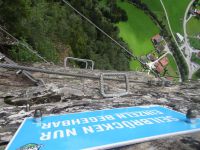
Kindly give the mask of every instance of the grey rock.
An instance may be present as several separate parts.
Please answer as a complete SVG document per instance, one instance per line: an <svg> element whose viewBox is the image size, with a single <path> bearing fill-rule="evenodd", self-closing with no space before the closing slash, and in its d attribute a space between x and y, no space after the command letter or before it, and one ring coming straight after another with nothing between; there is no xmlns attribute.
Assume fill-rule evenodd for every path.
<svg viewBox="0 0 200 150"><path fill-rule="evenodd" d="M64 87L60 89L58 89L58 93L60 94L64 94L65 97L69 97L73 95L74 96L78 96L79 97L84 96L84 94L81 90L77 89L67 88L69 87Z"/></svg>
<svg viewBox="0 0 200 150"><path fill-rule="evenodd" d="M169 101L165 98L159 98L158 101L164 104L168 103Z"/></svg>
<svg viewBox="0 0 200 150"><path fill-rule="evenodd" d="M1 141L10 141L12 139L12 135L8 135L1 137Z"/></svg>
<svg viewBox="0 0 200 150"><path fill-rule="evenodd" d="M7 115L6 111L0 111L0 118L2 118L6 116Z"/></svg>
<svg viewBox="0 0 200 150"><path fill-rule="evenodd" d="M44 80L46 86L40 86L36 87L32 85L27 85L27 83L18 78L13 78L13 76L4 76L4 83L8 83L12 82L12 86L0 85L0 135L0 143L6 141L8 142L15 132L25 117L32 116L35 109L42 108L43 115L60 114L106 109L122 107L127 107L141 105L152 105L150 104L161 105L185 113L186 113L189 107L197 110L200 117L200 104L199 100L200 94L200 82L192 82L175 85L174 83L170 84L170 87L160 87L156 86L157 79L151 76L147 76L145 73L129 72L128 73L130 79L142 82L150 80L153 80L155 84L151 86L145 83L130 82L130 94L124 97L110 98L104 98L100 95L99 88L99 81L97 80L83 79L70 77L42 74L44 73L34 73L35 76ZM193 150L198 149L200 138L199 134L190 134L186 136L177 136L168 138L163 140L159 139L154 141L137 144L125 147L117 148L124 150L138 149L139 150L169 150L167 149ZM106 81L109 90L113 92L121 92L124 88L124 84L113 81ZM97 70L91 71L74 69L67 72L76 73L83 73L91 75L99 75L102 71ZM61 67L38 64L35 66L59 71L66 71ZM26 103L30 104L30 111L26 111ZM14 102L9 104L4 102L4 99ZM112 72L110 71L103 71L104 72Z"/></svg>
<svg viewBox="0 0 200 150"><path fill-rule="evenodd" d="M34 112L33 111L27 112L26 112L23 110L22 109L19 113L15 114L12 115L7 118L10 120L14 120L12 119L16 120L20 118L22 118L32 115L30 114Z"/></svg>

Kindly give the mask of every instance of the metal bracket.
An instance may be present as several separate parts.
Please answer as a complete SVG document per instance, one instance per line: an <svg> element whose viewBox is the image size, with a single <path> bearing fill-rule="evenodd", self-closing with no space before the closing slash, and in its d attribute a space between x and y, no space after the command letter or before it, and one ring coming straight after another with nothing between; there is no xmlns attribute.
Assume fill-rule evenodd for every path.
<svg viewBox="0 0 200 150"><path fill-rule="evenodd" d="M5 56L0 56L0 61L5 61Z"/></svg>
<svg viewBox="0 0 200 150"><path fill-rule="evenodd" d="M93 70L94 68L94 61L87 59L82 59L71 57L66 57L64 60L64 67L67 68L67 64L68 60L72 60L85 63L85 69L90 69ZM88 63L91 63L91 67L90 68L88 67Z"/></svg>
<svg viewBox="0 0 200 150"><path fill-rule="evenodd" d="M102 73L100 76L100 91L103 96L103 97L107 98L112 97L117 97L124 96L129 94L129 82L127 74L123 73ZM114 77L119 76L123 76L125 80L126 87L126 91L121 93L106 94L105 92L104 85L104 77L107 76L116 76Z"/></svg>
<svg viewBox="0 0 200 150"><path fill-rule="evenodd" d="M43 85L44 82L43 81L39 79L35 79L30 72L22 70L18 70L16 73L16 75L18 75L22 74L36 85ZM4 63L13 64L13 65L17 65L17 63L16 63L10 59L5 56L4 54L0 53L0 61L4 61Z"/></svg>

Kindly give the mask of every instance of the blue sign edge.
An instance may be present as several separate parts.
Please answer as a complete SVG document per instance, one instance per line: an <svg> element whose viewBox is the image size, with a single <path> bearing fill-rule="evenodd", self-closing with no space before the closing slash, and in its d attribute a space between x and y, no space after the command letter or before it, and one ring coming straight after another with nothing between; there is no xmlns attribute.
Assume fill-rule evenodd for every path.
<svg viewBox="0 0 200 150"><path fill-rule="evenodd" d="M126 146L138 143L141 143L149 141L154 140L161 138L165 138L171 136L183 135L186 134L200 132L200 129L194 129L192 130L184 131L172 133L160 135L158 136L152 136L145 138L143 138L121 142L110 144L94 147L83 149L84 150L91 150L108 149L115 148L119 147ZM15 138L20 130L27 119L34 118L32 117L28 117L24 119L24 120L19 127L10 141L5 150L8 150L11 144L15 139ZM174 111L183 115L185 115L185 114L175 110L169 108L163 105L143 105L141 106L130 106L133 107L138 107L142 108L148 107L146 108L153 107L164 107L166 109ZM100 109L102 110L86 111L82 112L66 113L69 114L75 114L91 112L98 111L111 110L113 109ZM58 116L67 115L65 114L56 114L58 115L54 115L44 116L45 117L49 117ZM122 107L118 108L112 108L114 109L118 109L129 108L131 107Z"/></svg>
<svg viewBox="0 0 200 150"><path fill-rule="evenodd" d="M28 117L26 118L25 118L19 127L10 141L5 150L8 150L11 144L15 139L15 138L22 127L27 119L32 117Z"/></svg>
<svg viewBox="0 0 200 150"><path fill-rule="evenodd" d="M159 138L165 138L170 136L174 136L187 134L192 133L200 132L200 129L195 129L193 130L185 131L173 133L160 135L158 136L153 136L145 138L141 138L139 139L133 140L122 142L115 143L101 146L89 148L83 149L84 150L93 150L108 149L115 148L119 147L126 146L134 144L141 143L158 139Z"/></svg>

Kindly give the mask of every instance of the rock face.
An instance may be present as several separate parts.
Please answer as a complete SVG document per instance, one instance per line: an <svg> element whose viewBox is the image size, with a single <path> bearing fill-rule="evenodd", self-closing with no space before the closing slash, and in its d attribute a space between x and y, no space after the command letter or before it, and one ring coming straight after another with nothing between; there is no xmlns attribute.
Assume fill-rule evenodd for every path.
<svg viewBox="0 0 200 150"><path fill-rule="evenodd" d="M35 109L39 108L42 109L44 115L55 114L62 114L76 112L123 107L154 104L163 105L172 109L185 113L190 108L198 110L198 117L200 117L200 82L177 83L179 84L172 83L166 86L164 86L158 83L157 79L144 73L134 72L127 72L130 80L130 92L127 96L111 98L103 98L100 92L99 80L83 79L78 78L54 75L49 75L41 73L32 73L37 78L43 79L45 85L37 86L31 85L30 81L24 80L23 76L16 76L15 72L0 68L0 142L1 146L0 149L4 147L9 141L25 117L32 116ZM117 149L128 150L134 149L141 150L145 149L154 150L180 149L179 150L187 149L200 150L200 133L197 134L192 134L183 136L179 136L147 142L119 148ZM124 82L110 80L106 80L104 85L106 90L114 92L124 91L125 87ZM96 71L82 70L64 70L66 71L81 74L81 73L93 75L99 75L102 71L94 70ZM37 67L52 69L59 71L64 71L63 67L42 65L37 65ZM151 80L151 84L147 82Z"/></svg>

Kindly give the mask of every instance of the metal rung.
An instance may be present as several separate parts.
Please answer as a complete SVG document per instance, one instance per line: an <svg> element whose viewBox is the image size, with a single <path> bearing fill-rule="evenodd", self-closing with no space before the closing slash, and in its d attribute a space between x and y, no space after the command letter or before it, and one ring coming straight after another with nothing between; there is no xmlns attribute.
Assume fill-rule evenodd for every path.
<svg viewBox="0 0 200 150"><path fill-rule="evenodd" d="M64 67L67 68L67 62L70 60L72 60L85 63L85 69L90 69L93 70L94 68L94 61L87 59L82 59L71 57L66 57L64 60ZM91 67L90 68L88 67L88 63L91 63Z"/></svg>
<svg viewBox="0 0 200 150"><path fill-rule="evenodd" d="M0 61L5 61L5 56L0 56Z"/></svg>
<svg viewBox="0 0 200 150"><path fill-rule="evenodd" d="M129 94L129 82L127 74L123 73L102 73L100 76L100 91L103 96L103 97L107 98L110 97L117 97L124 96ZM113 76L117 77L115 76L123 76L125 80L126 87L126 91L121 93L106 94L105 92L104 85L104 77L107 76L111 76L109 77Z"/></svg>

